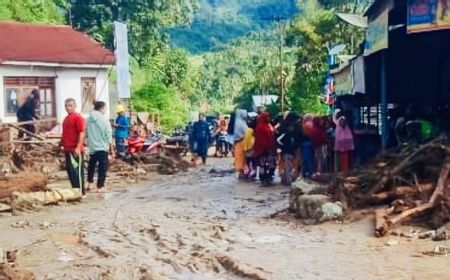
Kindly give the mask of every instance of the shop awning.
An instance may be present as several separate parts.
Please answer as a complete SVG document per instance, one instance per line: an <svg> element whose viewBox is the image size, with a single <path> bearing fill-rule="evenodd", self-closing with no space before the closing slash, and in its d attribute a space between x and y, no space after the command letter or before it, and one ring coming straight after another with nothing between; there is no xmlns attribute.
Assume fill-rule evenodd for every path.
<svg viewBox="0 0 450 280"><path fill-rule="evenodd" d="M344 21L354 26L361 28L367 28L368 26L368 24L367 17L362 16L358 14L344 13L337 13L337 16Z"/></svg>
<svg viewBox="0 0 450 280"><path fill-rule="evenodd" d="M364 59L363 55L359 55L353 59L343 64L337 69L330 71L334 78L334 84L335 92L337 96L348 95L354 95L357 93L363 94L366 92L365 85L365 72Z"/></svg>

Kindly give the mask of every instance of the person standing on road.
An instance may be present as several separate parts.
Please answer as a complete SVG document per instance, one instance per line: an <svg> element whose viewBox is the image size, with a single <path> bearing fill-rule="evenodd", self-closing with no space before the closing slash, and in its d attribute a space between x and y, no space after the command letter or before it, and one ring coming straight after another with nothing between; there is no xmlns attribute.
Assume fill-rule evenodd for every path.
<svg viewBox="0 0 450 280"><path fill-rule="evenodd" d="M273 174L276 167L276 144L274 132L273 128L270 123L269 113L263 112L258 116L257 120L257 124L255 130L255 134L254 155L257 159L259 163L260 168L260 172L259 177L263 185L270 185L273 181Z"/></svg>
<svg viewBox="0 0 450 280"><path fill-rule="evenodd" d="M342 173L347 174L350 170L351 162L351 154L354 149L354 140L353 135L348 122L346 118L342 112L338 108L333 116L333 120L336 126L335 134L335 138L334 149L337 154L339 158L339 171L344 172Z"/></svg>
<svg viewBox="0 0 450 280"><path fill-rule="evenodd" d="M236 117L234 129L234 155L235 161L234 163L235 169L239 174L239 179L244 179L245 177L244 173L246 165L246 159L244 147L243 142L245 134L248 129L247 120L246 122L247 114L247 110L238 109L236 112Z"/></svg>
<svg viewBox="0 0 450 280"><path fill-rule="evenodd" d="M114 128L115 126L115 140L117 156L122 159L124 159L125 158L126 140L129 136L130 125L129 120L126 116L125 114L125 110L123 106L119 104L116 108L116 112L118 115L115 121Z"/></svg>
<svg viewBox="0 0 450 280"><path fill-rule="evenodd" d="M76 103L74 99L70 98L65 100L65 108L68 115L64 120L62 133L61 146L65 153L66 168L70 182L73 188L81 189L80 190L83 195L85 194L84 181L83 156L85 129L85 121L81 115L76 112Z"/></svg>
<svg viewBox="0 0 450 280"><path fill-rule="evenodd" d="M36 110L40 102L40 95L38 90L34 89L33 89L30 94L25 101L18 110L17 112L17 116L18 122L22 122L31 121L34 119L39 119L39 118L36 113ZM35 133L36 129L34 124L26 124L20 127L31 133ZM23 131L19 131L18 137L19 139L27 136Z"/></svg>
<svg viewBox="0 0 450 280"><path fill-rule="evenodd" d="M209 146L210 136L209 124L206 121L205 114L199 114L199 121L195 122L193 126L192 135L192 144L194 155L193 159L193 163L196 164L198 157L201 157L203 164L206 164L206 160Z"/></svg>
<svg viewBox="0 0 450 280"><path fill-rule="evenodd" d="M94 175L98 163L97 192L104 192L106 178L108 167L108 160L109 152L112 141L112 134L111 125L104 115L106 110L105 102L99 101L94 103L94 109L91 113L87 121L87 133L88 145L90 157L88 167L88 185L87 190L90 190L94 181Z"/></svg>
<svg viewBox="0 0 450 280"><path fill-rule="evenodd" d="M254 158L254 150L253 150L255 142L255 135L254 131L256 126L256 118L251 118L248 122L248 128L245 133L243 142L243 146L246 158L247 168L246 178L250 180L255 180L257 175L257 166L256 162Z"/></svg>
<svg viewBox="0 0 450 280"><path fill-rule="evenodd" d="M322 175L325 170L327 153L328 138L323 118L318 116L314 116L312 122L312 126L310 138L314 149L315 169L315 174L312 176L318 176Z"/></svg>
<svg viewBox="0 0 450 280"><path fill-rule="evenodd" d="M300 146L300 130L298 122L299 118L297 114L293 112L289 112L285 119L281 124L279 128L277 141L281 150L281 155L284 163L283 167L282 184L288 186L292 185L293 179L293 163L297 150Z"/></svg>
<svg viewBox="0 0 450 280"><path fill-rule="evenodd" d="M310 114L306 114L302 119L302 132L300 140L301 149L302 167L302 178L311 178L314 173L314 150L313 145L311 140L311 136L313 127L313 116Z"/></svg>

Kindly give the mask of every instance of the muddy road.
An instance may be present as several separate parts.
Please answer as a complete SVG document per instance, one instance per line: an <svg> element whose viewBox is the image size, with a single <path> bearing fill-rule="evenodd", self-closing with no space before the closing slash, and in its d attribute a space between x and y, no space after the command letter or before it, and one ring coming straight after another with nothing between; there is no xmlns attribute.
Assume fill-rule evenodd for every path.
<svg viewBox="0 0 450 280"><path fill-rule="evenodd" d="M329 223L317 226L305 226L297 222L265 218L270 214L286 207L289 189L285 187L261 188L252 183L238 183L232 173L208 173L212 168L227 169L230 163L226 161L216 161L207 166L195 169L188 173L155 178L138 186L128 186L102 195L90 194L82 204L47 208L35 213L26 213L12 217L0 217L0 247L17 250L17 265L21 268L33 272L37 279L366 279L450 279L450 260L445 256L425 256L421 252L433 250L437 244L450 245L445 242L435 242L392 237L377 240L372 236L373 216L350 224Z"/></svg>

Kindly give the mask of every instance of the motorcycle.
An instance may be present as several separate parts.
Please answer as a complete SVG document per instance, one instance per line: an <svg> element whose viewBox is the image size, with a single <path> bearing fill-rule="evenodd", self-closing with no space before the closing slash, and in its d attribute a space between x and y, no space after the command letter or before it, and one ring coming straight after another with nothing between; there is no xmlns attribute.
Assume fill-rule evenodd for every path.
<svg viewBox="0 0 450 280"><path fill-rule="evenodd" d="M227 139L228 141L228 134L222 132L217 135L217 143L218 153L219 157L227 157L229 152L229 145Z"/></svg>
<svg viewBox="0 0 450 280"><path fill-rule="evenodd" d="M188 146L189 138L188 133L184 130L180 128L176 128L174 132L171 136L166 139L167 145L182 146Z"/></svg>
<svg viewBox="0 0 450 280"><path fill-rule="evenodd" d="M142 153L153 154L159 154L162 152L163 148L162 142L163 138L160 133L155 133L146 138L138 134L134 134L127 139L127 143L128 147L127 146L128 157Z"/></svg>
<svg viewBox="0 0 450 280"><path fill-rule="evenodd" d="M184 150L180 153L184 156L186 156L188 152L189 148L189 136L188 129L176 128L174 132L170 137L166 138L166 144L170 146L175 146L175 147L183 149Z"/></svg>

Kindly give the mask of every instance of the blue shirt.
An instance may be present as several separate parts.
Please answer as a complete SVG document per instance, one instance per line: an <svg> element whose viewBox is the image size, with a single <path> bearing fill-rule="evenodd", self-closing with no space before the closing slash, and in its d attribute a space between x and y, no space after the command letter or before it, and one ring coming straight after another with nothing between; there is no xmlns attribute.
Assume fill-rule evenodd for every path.
<svg viewBox="0 0 450 280"><path fill-rule="evenodd" d="M118 138L127 138L129 135L129 128L130 126L128 117L127 117L123 115L119 115L116 120L115 123L117 126L115 129L115 137Z"/></svg>

